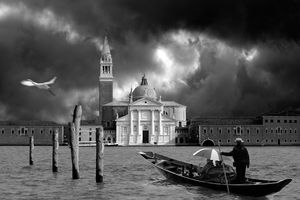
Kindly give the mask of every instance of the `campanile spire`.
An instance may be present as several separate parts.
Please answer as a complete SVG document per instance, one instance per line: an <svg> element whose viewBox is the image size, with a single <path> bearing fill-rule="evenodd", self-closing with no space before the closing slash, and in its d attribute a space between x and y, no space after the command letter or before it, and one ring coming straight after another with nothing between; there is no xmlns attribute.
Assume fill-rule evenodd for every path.
<svg viewBox="0 0 300 200"><path fill-rule="evenodd" d="M108 41L107 36L105 36L104 39L102 51L102 54L107 54L105 55L110 54L111 54L110 51L110 47Z"/></svg>
<svg viewBox="0 0 300 200"><path fill-rule="evenodd" d="M111 54L110 49L110 48L107 37L106 35L103 42L102 52L101 50L100 65L100 75L99 79L103 81L113 81L110 79L113 79L113 63Z"/></svg>

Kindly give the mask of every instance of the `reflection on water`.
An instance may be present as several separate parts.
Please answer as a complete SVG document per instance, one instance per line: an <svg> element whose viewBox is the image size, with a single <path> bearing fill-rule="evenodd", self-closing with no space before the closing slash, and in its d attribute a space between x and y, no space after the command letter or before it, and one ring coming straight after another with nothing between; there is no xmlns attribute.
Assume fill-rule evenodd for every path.
<svg viewBox="0 0 300 200"><path fill-rule="evenodd" d="M151 178L148 180L152 181L150 184L158 186L166 186L173 185L176 184L174 185L178 184L176 183L171 182L166 179L155 179Z"/></svg>
<svg viewBox="0 0 300 200"><path fill-rule="evenodd" d="M191 156L200 147L108 147L105 149L104 170L104 184L97 184L95 181L95 148L92 147L80 148L80 180L71 180L71 168L70 149L67 147L60 147L59 152L58 173L52 173L51 159L52 147L35 147L34 152L34 166L28 166L28 147L0 147L0 191L1 199L173 199L220 199L225 200L229 199L244 200L249 200L254 198L231 194L206 188L187 185L176 184L168 181L155 169L146 161L136 153L140 151L154 151L181 160L193 163L194 164L205 163L205 160ZM251 165L247 172L248 176L259 178L278 180L278 179L293 178L293 180L288 186L278 193L265 197L254 199L297 199L300 195L299 189L300 179L300 168L299 147L248 147L251 159ZM224 151L230 150L232 147L225 147Z"/></svg>

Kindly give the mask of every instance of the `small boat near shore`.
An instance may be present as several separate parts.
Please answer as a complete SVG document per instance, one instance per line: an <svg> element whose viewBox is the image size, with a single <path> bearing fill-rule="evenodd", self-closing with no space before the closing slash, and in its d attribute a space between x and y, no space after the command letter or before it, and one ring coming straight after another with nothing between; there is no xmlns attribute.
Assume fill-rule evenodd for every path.
<svg viewBox="0 0 300 200"><path fill-rule="evenodd" d="M139 154L157 168L161 174L165 176L167 179L178 183L195 185L223 191L227 191L227 186L225 183L221 183L203 180L200 180L199 177L195 176L192 169L196 169L198 167L192 164L173 159L156 153L150 152L139 152ZM239 194L249 196L265 196L274 193L278 192L292 181L292 179L286 179L277 181L273 180L262 180L258 179L246 178L246 183L238 184L233 184L229 183L228 185L230 193Z"/></svg>

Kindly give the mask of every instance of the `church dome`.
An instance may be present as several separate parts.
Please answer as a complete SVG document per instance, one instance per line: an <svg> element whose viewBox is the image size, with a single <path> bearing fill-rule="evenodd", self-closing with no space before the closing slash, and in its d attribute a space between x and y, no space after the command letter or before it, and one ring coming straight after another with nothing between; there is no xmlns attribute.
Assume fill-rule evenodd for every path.
<svg viewBox="0 0 300 200"><path fill-rule="evenodd" d="M135 101L141 98L147 97L150 98L157 100L155 99L157 98L155 89L149 85L148 84L147 80L145 76L145 74L142 78L142 80L140 86L136 87L133 92L132 94L133 98L133 101Z"/></svg>

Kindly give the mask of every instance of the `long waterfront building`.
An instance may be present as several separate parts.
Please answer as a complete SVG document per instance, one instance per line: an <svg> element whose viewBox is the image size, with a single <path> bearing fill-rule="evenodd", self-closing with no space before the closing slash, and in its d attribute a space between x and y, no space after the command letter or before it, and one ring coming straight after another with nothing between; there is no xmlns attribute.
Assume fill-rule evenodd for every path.
<svg viewBox="0 0 300 200"><path fill-rule="evenodd" d="M64 127L63 125L48 121L0 121L0 145L28 145L29 143L28 137L32 135L34 136L34 145L52 145L52 136L56 129L59 133L59 143L63 145L64 139Z"/></svg>
<svg viewBox="0 0 300 200"><path fill-rule="evenodd" d="M268 113L258 117L201 117L192 119L190 126L190 133L194 132L197 136L197 140L199 141L199 145L207 146L218 145L219 142L222 145L234 145L235 138L242 137L246 145L300 145L300 113L296 111L284 111L286 112L272 113Z"/></svg>

